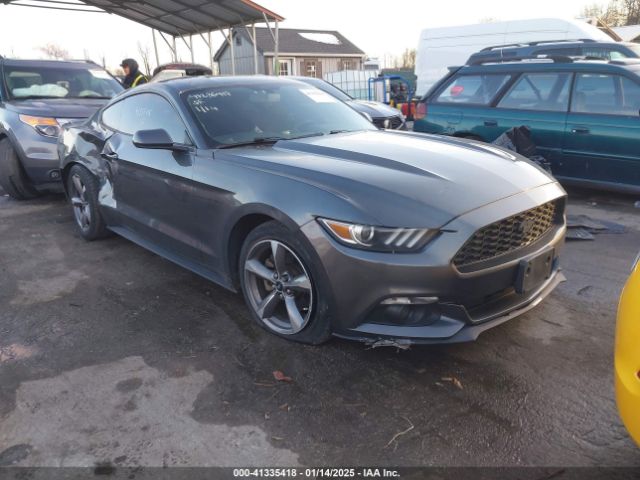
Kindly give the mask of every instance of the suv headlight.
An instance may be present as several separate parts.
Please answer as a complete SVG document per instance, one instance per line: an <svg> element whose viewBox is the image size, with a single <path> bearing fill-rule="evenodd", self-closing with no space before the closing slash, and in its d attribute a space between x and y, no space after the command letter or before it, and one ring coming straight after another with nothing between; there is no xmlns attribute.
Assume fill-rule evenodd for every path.
<svg viewBox="0 0 640 480"><path fill-rule="evenodd" d="M54 118L41 117L37 117L26 115L19 115L20 120L24 123L31 126L39 133L44 136L49 137L57 138L59 136L61 129L58 121Z"/></svg>
<svg viewBox="0 0 640 480"><path fill-rule="evenodd" d="M636 268L640 262L640 252L635 259L632 265L631 272L635 271Z"/></svg>
<svg viewBox="0 0 640 480"><path fill-rule="evenodd" d="M419 251L438 234L438 230L423 228L394 228L355 224L320 218L318 219L321 224L337 241L349 246L373 251L406 253Z"/></svg>

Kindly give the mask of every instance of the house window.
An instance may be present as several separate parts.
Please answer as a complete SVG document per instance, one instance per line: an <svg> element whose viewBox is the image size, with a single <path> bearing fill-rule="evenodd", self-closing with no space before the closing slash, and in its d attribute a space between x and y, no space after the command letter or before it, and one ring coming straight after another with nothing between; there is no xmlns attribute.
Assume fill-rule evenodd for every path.
<svg viewBox="0 0 640 480"><path fill-rule="evenodd" d="M342 69L343 71L350 70L354 70L353 65L351 60L342 60Z"/></svg>
<svg viewBox="0 0 640 480"><path fill-rule="evenodd" d="M315 63L307 63L306 68L306 76L316 78L316 67Z"/></svg>
<svg viewBox="0 0 640 480"><path fill-rule="evenodd" d="M240 35L236 35L235 40L235 42L237 46L241 46L242 44L241 37Z"/></svg>
<svg viewBox="0 0 640 480"><path fill-rule="evenodd" d="M289 60L279 60L279 75L282 76L287 76L291 75L291 61Z"/></svg>

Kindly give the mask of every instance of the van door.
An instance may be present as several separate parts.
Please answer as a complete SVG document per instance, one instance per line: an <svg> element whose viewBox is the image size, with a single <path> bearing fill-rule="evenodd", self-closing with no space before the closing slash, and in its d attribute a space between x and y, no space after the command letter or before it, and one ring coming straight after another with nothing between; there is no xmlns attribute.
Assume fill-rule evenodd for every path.
<svg viewBox="0 0 640 480"><path fill-rule="evenodd" d="M553 172L560 168L560 162L569 101L572 74L568 72L539 72L523 73L500 100L496 106L494 117L502 133L511 128L526 125L531 129L532 139L536 143L539 154L545 157L551 163Z"/></svg>
<svg viewBox="0 0 640 480"><path fill-rule="evenodd" d="M622 75L592 72L576 73L570 109L567 119L563 152L563 168L557 172L558 176L585 180L593 182L640 186L640 86L636 80Z"/></svg>

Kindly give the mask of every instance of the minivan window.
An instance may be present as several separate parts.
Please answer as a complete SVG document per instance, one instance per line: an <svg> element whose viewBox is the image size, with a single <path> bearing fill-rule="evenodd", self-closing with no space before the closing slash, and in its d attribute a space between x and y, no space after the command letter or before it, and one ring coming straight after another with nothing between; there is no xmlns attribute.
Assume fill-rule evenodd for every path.
<svg viewBox="0 0 640 480"><path fill-rule="evenodd" d="M498 104L499 108L546 111L567 111L568 105L571 73L532 73L530 74L524 74Z"/></svg>
<svg viewBox="0 0 640 480"><path fill-rule="evenodd" d="M624 76L594 73L577 74L571 108L572 112L615 115L638 115L640 108L640 85Z"/></svg>
<svg viewBox="0 0 640 480"><path fill-rule="evenodd" d="M489 105L503 86L507 83L511 76L510 74L484 74L480 75L460 75L455 77L447 83L436 99L436 102L443 103Z"/></svg>
<svg viewBox="0 0 640 480"><path fill-rule="evenodd" d="M148 93L144 93L128 97L116 103L105 110L102 115L102 121L107 127L132 136L138 130L164 129L175 143L189 143L188 138L184 124L170 103L159 95Z"/></svg>

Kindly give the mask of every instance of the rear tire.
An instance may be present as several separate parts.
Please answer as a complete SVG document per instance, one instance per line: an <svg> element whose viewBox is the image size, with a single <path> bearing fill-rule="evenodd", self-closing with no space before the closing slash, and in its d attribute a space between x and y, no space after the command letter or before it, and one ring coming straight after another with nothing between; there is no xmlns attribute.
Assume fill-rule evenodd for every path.
<svg viewBox="0 0 640 480"><path fill-rule="evenodd" d="M8 138L5 138L0 141L0 184L6 193L16 200L28 200L38 197L40 194L33 186L26 175L16 152Z"/></svg>
<svg viewBox="0 0 640 480"><path fill-rule="evenodd" d="M329 291L312 253L302 239L278 222L270 221L255 228L247 237L240 252L239 267L239 277L244 298L254 320L264 329L286 339L308 344L320 344L331 338L329 298Z"/></svg>
<svg viewBox="0 0 640 480"><path fill-rule="evenodd" d="M79 165L75 165L70 169L67 179L67 190L74 214L75 222L81 235L85 240L90 241L105 237L109 234L99 209L98 196L99 187L97 179L85 168Z"/></svg>

